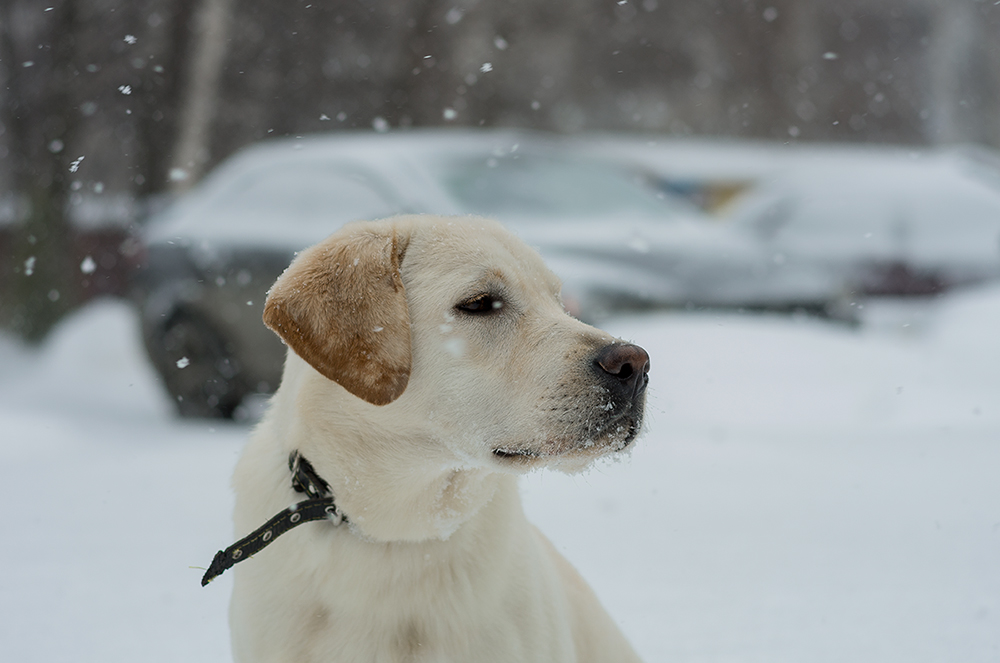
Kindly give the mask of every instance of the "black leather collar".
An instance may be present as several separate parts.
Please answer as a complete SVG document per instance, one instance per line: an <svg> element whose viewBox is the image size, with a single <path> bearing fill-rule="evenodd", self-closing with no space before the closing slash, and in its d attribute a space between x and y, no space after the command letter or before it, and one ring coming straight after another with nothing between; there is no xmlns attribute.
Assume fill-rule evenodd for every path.
<svg viewBox="0 0 1000 663"><path fill-rule="evenodd" d="M288 462L292 477L292 486L296 492L307 494L309 499L296 503L277 514L260 527L227 548L218 552L201 580L202 587L239 562L257 553L281 535L293 528L310 521L327 520L336 526L348 521L336 505L328 483L319 476L309 462L294 450L290 455Z"/></svg>

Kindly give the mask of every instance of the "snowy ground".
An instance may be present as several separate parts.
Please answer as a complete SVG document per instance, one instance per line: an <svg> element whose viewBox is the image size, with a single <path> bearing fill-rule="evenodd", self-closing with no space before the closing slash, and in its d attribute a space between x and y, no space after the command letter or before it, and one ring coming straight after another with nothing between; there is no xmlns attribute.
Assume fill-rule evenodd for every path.
<svg viewBox="0 0 1000 663"><path fill-rule="evenodd" d="M708 314L615 319L607 328L645 346L652 357L649 429L630 458L575 477L542 472L523 482L530 515L587 577L648 662L983 662L1000 660L1000 288L920 306L885 305L868 310L869 325L857 330L804 320ZM0 550L0 636L5 661L228 661L228 575L201 589L198 578L216 550L230 542L228 477L248 431L244 425L177 421L141 351L135 317L124 304L100 301L68 320L38 352L0 336L0 499L6 518Z"/></svg>

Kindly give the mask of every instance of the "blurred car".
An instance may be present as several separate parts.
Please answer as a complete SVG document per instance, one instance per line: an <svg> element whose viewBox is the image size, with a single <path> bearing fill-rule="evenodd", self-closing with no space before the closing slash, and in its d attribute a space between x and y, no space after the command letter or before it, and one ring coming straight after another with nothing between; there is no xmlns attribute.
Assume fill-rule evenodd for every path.
<svg viewBox="0 0 1000 663"><path fill-rule="evenodd" d="M562 150L561 143L550 136L517 132L408 131L397 134L341 135L274 141L250 147L221 165L197 188L150 222L146 236L146 264L136 275L146 349L184 416L231 416L246 394L273 392L280 378L284 347L260 321L265 292L298 251L322 239L347 222L413 212L448 214L476 213L496 218L538 250L564 282L564 300L572 313L591 321L618 309L655 305L739 305L759 296L760 283L769 279L765 256L755 244L708 221L697 209L646 186L640 174ZM818 297L806 280L767 293L774 301L813 301Z"/></svg>
<svg viewBox="0 0 1000 663"><path fill-rule="evenodd" d="M805 273L816 279L817 272L846 297L930 295L963 285L1000 278L1000 178L992 164L973 161L958 153L940 153L908 158L831 158L778 175L757 186L736 205L731 214L733 229L760 242L783 277L793 281Z"/></svg>

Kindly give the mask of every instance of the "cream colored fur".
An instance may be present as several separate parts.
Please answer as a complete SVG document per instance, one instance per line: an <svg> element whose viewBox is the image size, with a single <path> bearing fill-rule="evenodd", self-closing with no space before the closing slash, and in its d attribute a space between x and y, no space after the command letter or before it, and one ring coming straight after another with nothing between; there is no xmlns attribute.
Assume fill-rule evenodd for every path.
<svg viewBox="0 0 1000 663"><path fill-rule="evenodd" d="M581 577L524 517L517 486L519 474L538 465L578 471L599 455L616 452L632 441L620 427L602 428L606 392L592 378L591 355L615 339L566 315L560 305L559 283L534 252L491 220L411 216L347 227L298 258L270 292L266 320L291 345L282 382L235 471L235 532L240 538L302 496L292 492L286 457L297 449L329 484L350 525L311 522L289 532L260 553L236 566L230 618L234 656L238 662L506 662L635 661L637 656ZM467 315L455 306L488 291L504 302L495 315ZM354 347L354 357L316 356L344 351Z"/></svg>

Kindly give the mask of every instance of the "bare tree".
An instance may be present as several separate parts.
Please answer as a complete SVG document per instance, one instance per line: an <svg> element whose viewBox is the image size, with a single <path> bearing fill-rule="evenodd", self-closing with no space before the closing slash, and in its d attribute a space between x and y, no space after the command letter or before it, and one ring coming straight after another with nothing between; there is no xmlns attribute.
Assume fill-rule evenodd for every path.
<svg viewBox="0 0 1000 663"><path fill-rule="evenodd" d="M0 305L0 320L30 340L39 340L76 300L79 292L73 267L67 211L71 179L83 162L77 151L77 115L70 111L80 73L75 64L75 40L71 37L77 29L77 6L75 0L61 0L42 13L36 3L10 2L0 3L0 61L4 66L3 125L7 128L8 160L12 183L23 209L22 222L16 226L9 267L10 273Z"/></svg>
<svg viewBox="0 0 1000 663"><path fill-rule="evenodd" d="M228 47L231 18L232 0L201 0L195 19L194 36L187 80L179 122L179 136L169 177L177 190L182 190L200 178L211 159L210 144L210 133L219 103L219 85Z"/></svg>
<svg viewBox="0 0 1000 663"><path fill-rule="evenodd" d="M174 154L177 147L181 124L181 105L186 77L192 68L189 64L194 36L191 28L197 0L133 0L129 7L134 15L130 17L131 31L126 34L135 34L139 42L131 48L140 49L135 61L141 68L130 67L134 101L133 113L136 135L134 162L138 181L133 177L134 191L138 197L158 196L170 189L169 171L175 164Z"/></svg>
<svg viewBox="0 0 1000 663"><path fill-rule="evenodd" d="M959 142L966 138L970 125L963 121L961 103L966 92L965 85L967 78L966 71L975 42L976 22L971 3L961 2L940 3L934 12L930 38L931 49L930 60L930 99L933 106L930 112L930 134L932 141L940 143Z"/></svg>

